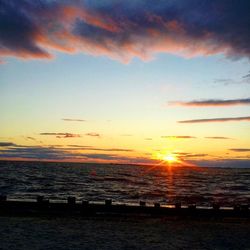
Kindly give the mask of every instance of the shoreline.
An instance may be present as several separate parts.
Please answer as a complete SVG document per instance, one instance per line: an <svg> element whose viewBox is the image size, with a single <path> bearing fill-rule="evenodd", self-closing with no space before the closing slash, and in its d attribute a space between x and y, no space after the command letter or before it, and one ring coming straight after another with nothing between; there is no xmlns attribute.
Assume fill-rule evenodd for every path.
<svg viewBox="0 0 250 250"><path fill-rule="evenodd" d="M75 197L68 197L67 202L50 202L49 200L45 200L43 196L38 196L36 201L20 201L9 200L5 197L1 197L0 204L0 215L5 216L49 216L54 217L76 216L80 217L93 216L125 216L144 215L156 217L173 217L177 216L185 218L185 217L202 218L250 218L250 211L248 205L236 205L230 208L221 208L219 204L213 204L212 207L197 207L194 203L187 206L182 206L181 202L171 206L163 206L159 203L155 203L154 206L148 206L144 201L140 201L139 205L116 204L112 204L112 200L107 200L103 203L91 203L88 201L82 201L82 203L76 202Z"/></svg>

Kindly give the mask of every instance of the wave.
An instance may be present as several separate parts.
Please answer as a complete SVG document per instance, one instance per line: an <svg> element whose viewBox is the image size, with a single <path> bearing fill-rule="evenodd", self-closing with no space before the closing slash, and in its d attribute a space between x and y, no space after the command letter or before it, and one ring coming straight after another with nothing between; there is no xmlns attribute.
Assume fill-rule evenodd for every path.
<svg viewBox="0 0 250 250"><path fill-rule="evenodd" d="M34 198L38 195L43 195L51 199L64 199L68 196L76 196L77 199L102 200L108 198L124 203L131 202L136 203L140 200L145 200L149 202L160 202L171 203L176 201L180 201L184 203L194 203L206 205L215 201L219 201L226 205L232 204L236 202L245 203L250 203L250 169L219 169L199 168L195 169L183 168L172 169L171 173L160 168L152 169L146 166L127 165L91 164L50 163L14 162L10 163L6 162L0 162L1 175L0 194L8 195L9 198L20 199Z"/></svg>

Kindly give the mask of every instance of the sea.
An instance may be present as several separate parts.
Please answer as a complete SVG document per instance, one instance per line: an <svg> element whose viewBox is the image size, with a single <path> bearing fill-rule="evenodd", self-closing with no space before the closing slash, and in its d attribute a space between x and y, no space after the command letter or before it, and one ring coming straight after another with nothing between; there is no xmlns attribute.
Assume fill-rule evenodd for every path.
<svg viewBox="0 0 250 250"><path fill-rule="evenodd" d="M7 195L8 199L19 200L25 200L36 199L37 195L42 195L52 201L66 201L68 196L75 196L78 201L87 200L91 202L102 202L107 199L112 199L115 203L136 204L140 201L144 201L150 204L158 202L164 205L170 205L179 202L186 204L194 203L200 206L209 206L216 201L226 208L235 204L250 204L250 168L217 168L195 167L151 166L136 165L114 164L74 163L27 162L9 161L0 161L0 195Z"/></svg>

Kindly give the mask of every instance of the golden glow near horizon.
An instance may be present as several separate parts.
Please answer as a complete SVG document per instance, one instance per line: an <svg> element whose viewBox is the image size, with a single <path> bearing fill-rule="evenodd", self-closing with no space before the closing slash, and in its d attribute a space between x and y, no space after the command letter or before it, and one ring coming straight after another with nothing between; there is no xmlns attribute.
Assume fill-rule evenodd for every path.
<svg viewBox="0 0 250 250"><path fill-rule="evenodd" d="M168 154L164 156L163 159L165 161L169 163L176 162L177 161L177 157L176 159L175 155L171 154Z"/></svg>
<svg viewBox="0 0 250 250"><path fill-rule="evenodd" d="M157 152L153 154L153 158L159 160L164 163L167 163L169 165L176 163L179 163L180 161L180 159L178 159L178 154L174 152L168 151L163 151L165 150L158 152Z"/></svg>

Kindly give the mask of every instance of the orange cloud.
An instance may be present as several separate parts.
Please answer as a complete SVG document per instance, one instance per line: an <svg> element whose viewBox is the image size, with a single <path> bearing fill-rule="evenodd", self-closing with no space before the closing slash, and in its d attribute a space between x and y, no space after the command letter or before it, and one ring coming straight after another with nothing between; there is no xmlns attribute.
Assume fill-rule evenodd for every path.
<svg viewBox="0 0 250 250"><path fill-rule="evenodd" d="M161 136L161 138L172 139L193 139L197 137L192 136L176 136L172 135L174 136Z"/></svg>

